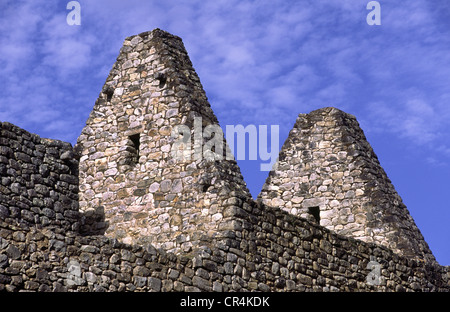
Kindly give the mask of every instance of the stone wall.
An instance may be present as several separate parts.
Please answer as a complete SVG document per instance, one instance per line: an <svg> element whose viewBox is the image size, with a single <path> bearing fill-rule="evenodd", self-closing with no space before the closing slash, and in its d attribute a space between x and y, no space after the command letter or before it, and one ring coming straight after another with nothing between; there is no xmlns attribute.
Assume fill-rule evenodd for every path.
<svg viewBox="0 0 450 312"><path fill-rule="evenodd" d="M83 233L105 234L128 243L151 243L168 251L187 252L194 246L201 246L203 241L222 235L222 231L234 228L235 220L226 217L225 213L237 198L251 198L236 162L227 153L228 149L225 139L218 153L223 159L205 157L210 137L205 130L218 123L180 38L158 29L127 38L77 143L77 149L81 154L79 175L80 179L80 207L84 214ZM300 114L259 197L266 205L281 207L292 214L318 221L322 225L339 233L369 242L377 242L401 254L431 261L436 261L421 234L392 185L354 117L334 108L326 108L306 114ZM181 161L173 149L181 136L184 140ZM180 125L186 127L187 133L179 130ZM213 135L224 137L222 132Z"/></svg>
<svg viewBox="0 0 450 312"><path fill-rule="evenodd" d="M360 130L355 118L331 107L300 116L281 152L277 165L270 175L258 201L253 201L234 159L219 159L214 155L227 155L226 141L219 149L208 146L209 133L218 123L180 39L159 29L127 39L75 147L63 142L41 138L6 122L1 123L0 150L0 291L309 291L450 291L449 268L437 264ZM185 144L192 146L181 160L174 156L172 147L180 134ZM411 256L411 250L417 251L419 257ZM195 152L198 147L202 151L201 158ZM195 128L201 128L200 141ZM364 229L365 236L357 236Z"/></svg>
<svg viewBox="0 0 450 312"><path fill-rule="evenodd" d="M74 156L71 144L61 141L41 138L7 122L0 122L0 175L1 179L0 192L0 218L8 223L27 226L35 225L41 227L53 226L69 230L76 230L80 225L78 202L78 162Z"/></svg>
<svg viewBox="0 0 450 312"><path fill-rule="evenodd" d="M161 292L176 291L215 291L219 292L238 291L291 291L449 291L448 267L416 261L399 256L386 248L339 235L299 217L291 215L280 209L255 205L251 209L252 217L241 212L242 220L248 219L248 224L228 234L229 238L212 242L207 246L182 255L175 255L149 245L131 245L103 236L81 236L75 232L54 228L22 228L0 221L0 291L18 291L95 292L99 291L126 292L151 291ZM379 264L379 276L376 269Z"/></svg>
<svg viewBox="0 0 450 312"><path fill-rule="evenodd" d="M353 237L368 242L374 242L386 246L400 254L407 256L434 262L435 259L423 237L381 165L376 155L367 140L355 117L335 108L323 108L307 114L300 114L280 152L279 159L270 173L258 197L265 204L280 207L289 213L307 218L340 234Z"/></svg>
<svg viewBox="0 0 450 312"><path fill-rule="evenodd" d="M134 291L366 291L449 291L449 268L403 257L386 248L339 235L310 221L275 207L258 204L244 194L230 191L222 209L224 219L232 220L212 237L202 238L202 243L177 254L166 252L164 248L156 249L152 244L125 244L118 239L99 235L81 235L79 231L85 220L83 214L78 212L76 197L76 158L69 143L44 139L3 121L1 130L2 212L0 223L0 291ZM379 279L367 279L375 273L373 264L379 264Z"/></svg>
<svg viewBox="0 0 450 312"><path fill-rule="evenodd" d="M249 215L256 216L258 221L254 226L253 231L249 232L249 237L253 237L257 249L253 258L255 265L252 274L260 282L264 282L271 287L270 290L321 291L448 291L448 268L441 267L435 262L430 263L400 256L389 249L373 243L366 243L350 237L345 237L307 220L290 214L281 209L269 207L262 205L256 205ZM379 269L378 273L374 272L375 267ZM370 279L377 276L375 280Z"/></svg>
<svg viewBox="0 0 450 312"><path fill-rule="evenodd" d="M232 222L224 217L223 212L230 203L233 192L250 196L236 163L233 159L220 161L205 159L203 147L208 138L201 132L209 125L218 125L217 119L211 109L199 80L188 57L180 38L157 29L125 39L124 45L87 122L78 140L77 147L81 152L80 167L80 208L87 218L82 230L86 233L102 233L129 243L135 242L150 243L169 251L189 251L193 246L211 238ZM185 125L190 133L185 142L192 148L184 151L185 158L180 160L172 156L172 148L179 135L175 126ZM200 133L195 133L195 124L199 123ZM200 147L200 155L193 154ZM226 142L222 148L226 152Z"/></svg>

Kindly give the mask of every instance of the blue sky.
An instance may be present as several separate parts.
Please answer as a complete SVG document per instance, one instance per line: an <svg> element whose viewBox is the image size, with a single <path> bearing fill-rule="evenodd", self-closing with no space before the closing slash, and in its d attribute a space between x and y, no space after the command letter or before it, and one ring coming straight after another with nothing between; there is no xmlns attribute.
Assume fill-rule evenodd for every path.
<svg viewBox="0 0 450 312"><path fill-rule="evenodd" d="M381 26L369 26L366 22L368 0L335 0L267 1L223 0L157 1L81 0L81 26L69 26L66 22L68 1L16 1L2 0L0 6L0 77L1 81L0 120L10 122L39 135L75 143L123 43L124 37L159 28L181 36L221 125L280 125L280 146L299 115L322 107L334 106L356 116L385 169L439 262L450 266L450 204L446 197L450 183L450 7L448 0L381 1ZM256 197L268 173L259 171L259 161L240 161L241 170L252 194Z"/></svg>

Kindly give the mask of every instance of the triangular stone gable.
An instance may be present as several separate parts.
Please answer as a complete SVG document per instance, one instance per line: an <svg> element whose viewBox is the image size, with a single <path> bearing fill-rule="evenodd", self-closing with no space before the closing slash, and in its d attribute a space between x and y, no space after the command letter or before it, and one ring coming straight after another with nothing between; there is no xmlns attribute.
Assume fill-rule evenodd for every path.
<svg viewBox="0 0 450 312"><path fill-rule="evenodd" d="M220 129L217 119L211 108L199 79L193 68L181 39L166 32L158 29L127 38L77 143L77 149L81 151L80 166L80 209L86 213L84 228L87 233L102 233L129 242L146 242L171 251L179 250L188 251L201 240L207 240L221 230L231 227L223 213L233 193L250 196L235 159L227 160L227 146L223 144L222 160L210 160L202 153L210 137L203 133L208 126L214 130ZM181 144L181 154L174 154L178 142L187 144ZM218 136L224 137L221 133L213 133Z"/></svg>
<svg viewBox="0 0 450 312"><path fill-rule="evenodd" d="M268 177L258 197L264 204L280 208L293 214L306 218L340 234L383 245L402 255L435 261L423 237L388 177L381 166L377 157L367 140L355 117L335 108L329 107L313 111L308 114L299 114L295 124L282 148L278 159Z"/></svg>

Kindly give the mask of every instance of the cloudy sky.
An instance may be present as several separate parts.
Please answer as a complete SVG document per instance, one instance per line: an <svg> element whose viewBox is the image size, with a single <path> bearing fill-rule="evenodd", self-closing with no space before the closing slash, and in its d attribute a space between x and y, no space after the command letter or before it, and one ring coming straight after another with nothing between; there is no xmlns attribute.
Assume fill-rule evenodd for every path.
<svg viewBox="0 0 450 312"><path fill-rule="evenodd" d="M81 0L81 25L69 26L66 21L68 1L28 0L0 0L0 121L8 121L39 135L75 143L123 43L125 37L159 27L182 38L221 125L280 125L280 146L284 141L298 114L329 106L337 107L356 116L385 169L440 263L450 266L450 205L447 195L450 181L450 5L447 0L381 1L381 25L369 26L366 21L368 0L267 0L257 1L235 0L171 0L159 1ZM239 161L245 180L255 198L268 174L259 170L260 161Z"/></svg>

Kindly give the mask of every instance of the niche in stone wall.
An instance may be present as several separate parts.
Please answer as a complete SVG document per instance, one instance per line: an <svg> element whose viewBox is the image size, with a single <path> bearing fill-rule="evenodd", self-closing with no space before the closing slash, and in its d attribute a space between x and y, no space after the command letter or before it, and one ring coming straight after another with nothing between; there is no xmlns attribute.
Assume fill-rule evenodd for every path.
<svg viewBox="0 0 450 312"><path fill-rule="evenodd" d="M318 207L309 207L308 209L308 213L313 217L316 222L320 224L320 208Z"/></svg>
<svg viewBox="0 0 450 312"><path fill-rule="evenodd" d="M165 86L167 79L166 75L163 73L157 72L159 73L156 73L154 77L155 77L155 79L159 81L159 88L163 88Z"/></svg>
<svg viewBox="0 0 450 312"><path fill-rule="evenodd" d="M128 138L126 143L127 145L125 150L126 152L125 159L126 157L126 164L132 166L136 166L134 165L138 164L140 155L139 156L140 148L140 133L138 133L128 136Z"/></svg>
<svg viewBox="0 0 450 312"><path fill-rule="evenodd" d="M114 93L114 89L112 87L108 86L109 87L104 88L102 91L107 102L111 102L112 97Z"/></svg>

